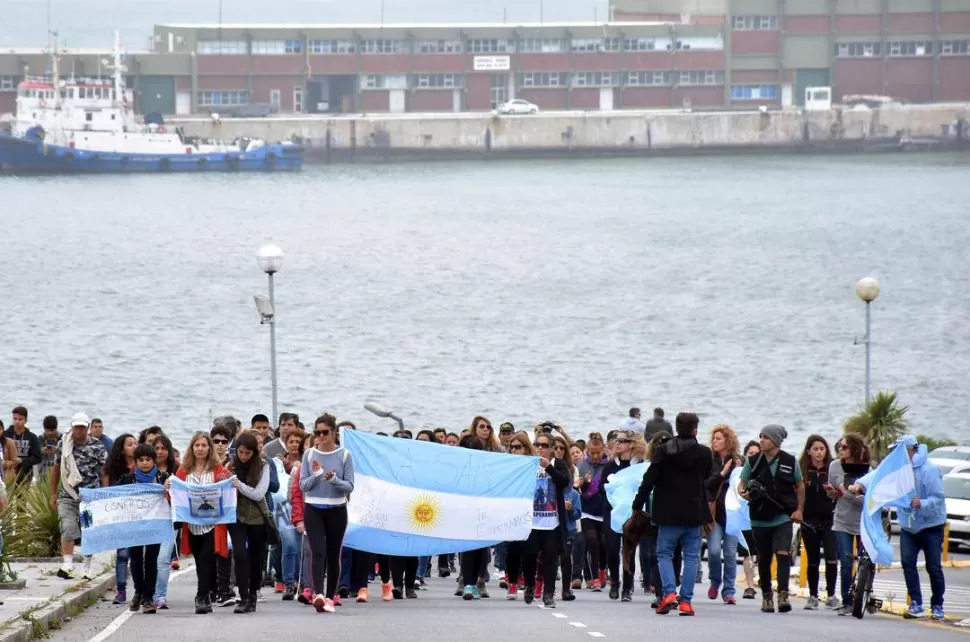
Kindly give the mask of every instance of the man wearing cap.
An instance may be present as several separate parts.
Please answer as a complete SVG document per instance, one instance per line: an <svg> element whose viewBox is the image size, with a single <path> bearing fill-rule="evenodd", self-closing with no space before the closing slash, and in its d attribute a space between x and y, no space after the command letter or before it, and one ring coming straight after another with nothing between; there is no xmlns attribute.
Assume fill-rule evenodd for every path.
<svg viewBox="0 0 970 642"><path fill-rule="evenodd" d="M761 611L773 614L775 608L772 596L771 569L773 556L777 559L778 613L788 613L792 608L789 599L790 551L793 534L793 521L801 521L805 498L801 469L794 455L780 449L788 433L782 425L769 424L760 431L760 453L746 460L740 476L739 494L748 500L753 534L757 549L761 589L763 596Z"/></svg>
<svg viewBox="0 0 970 642"><path fill-rule="evenodd" d="M515 432L514 425L510 422L504 422L500 425L499 434L499 440L503 452L509 452L509 445Z"/></svg>
<svg viewBox="0 0 970 642"><path fill-rule="evenodd" d="M71 430L64 435L55 452L54 463L50 476L51 504L58 512L63 560L63 564L56 575L63 579L73 579L75 575L73 569L74 548L81 541L80 512L80 488L98 488L108 485L107 474L103 471L108 454L102 442L89 436L90 421L86 413L76 413L71 419ZM85 556L82 578L90 579L94 576L91 567L92 556Z"/></svg>

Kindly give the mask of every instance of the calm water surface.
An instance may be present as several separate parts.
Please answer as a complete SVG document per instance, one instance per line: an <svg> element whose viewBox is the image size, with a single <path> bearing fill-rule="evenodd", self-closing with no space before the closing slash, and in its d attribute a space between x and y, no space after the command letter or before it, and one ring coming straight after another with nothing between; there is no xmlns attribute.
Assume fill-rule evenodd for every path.
<svg viewBox="0 0 970 642"><path fill-rule="evenodd" d="M270 413L269 333L259 322L251 296L267 289L253 255L262 242L277 242L287 254L277 282L280 407L310 417L326 409L374 430L392 427L361 409L372 399L398 410L409 425L465 428L476 413L522 425L551 417L577 432L612 427L631 405L701 412L705 427L726 420L750 438L764 422L782 422L799 438L813 430L832 435L863 400L864 347L852 343L864 330L864 308L852 291L860 276L875 274L884 286L873 310L873 389L897 389L918 431L963 437L970 404L966 383L970 374L969 156L896 155L877 157L784 157L470 163L311 168L298 175L248 175L28 178L0 177L0 231L5 253L0 279L6 310L0 330L0 405L5 422L10 406L24 402L37 429L44 413L67 417L78 409L103 417L111 434L159 423L180 438L207 425L210 415Z"/></svg>

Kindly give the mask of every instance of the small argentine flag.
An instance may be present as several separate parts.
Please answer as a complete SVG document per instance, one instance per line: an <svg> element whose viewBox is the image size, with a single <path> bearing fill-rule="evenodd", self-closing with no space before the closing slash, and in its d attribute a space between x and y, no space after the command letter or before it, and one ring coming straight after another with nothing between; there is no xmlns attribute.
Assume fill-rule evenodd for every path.
<svg viewBox="0 0 970 642"><path fill-rule="evenodd" d="M354 490L348 504L348 526L343 545L357 550L398 556L422 556L459 552L490 546L502 541L526 540L531 533L538 458L484 452L426 442L376 436L347 429L341 433L342 445L352 453L354 464Z"/></svg>
<svg viewBox="0 0 970 642"><path fill-rule="evenodd" d="M865 487L864 505L861 517L860 532L862 542L871 559L877 564L888 565L893 562L893 550L883 529L880 512L884 506L908 507L915 493L915 479L906 441L900 440L875 470L859 479L858 483Z"/></svg>
<svg viewBox="0 0 970 642"><path fill-rule="evenodd" d="M82 530L82 554L87 555L115 549L155 544L171 540L173 535L170 505L164 495L164 488L157 484L133 484L129 485L93 489L81 488L80 519Z"/></svg>

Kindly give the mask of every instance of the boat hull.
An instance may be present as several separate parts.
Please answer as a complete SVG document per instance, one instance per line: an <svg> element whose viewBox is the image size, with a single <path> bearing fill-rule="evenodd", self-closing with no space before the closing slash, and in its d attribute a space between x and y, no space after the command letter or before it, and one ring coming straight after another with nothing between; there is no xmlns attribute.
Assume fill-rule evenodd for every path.
<svg viewBox="0 0 970 642"><path fill-rule="evenodd" d="M0 135L0 173L34 173L57 174L100 173L180 173L203 172L280 171L301 170L303 162L303 147L298 145L269 144L251 151L209 153L163 154L145 154L91 151L56 145L47 145L43 141Z"/></svg>

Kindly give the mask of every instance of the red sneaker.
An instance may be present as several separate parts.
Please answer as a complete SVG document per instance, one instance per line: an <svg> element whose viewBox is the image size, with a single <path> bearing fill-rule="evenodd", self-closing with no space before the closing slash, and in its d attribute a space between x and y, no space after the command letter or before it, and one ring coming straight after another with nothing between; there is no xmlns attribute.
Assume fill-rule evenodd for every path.
<svg viewBox="0 0 970 642"><path fill-rule="evenodd" d="M317 612L324 612L326 605L327 601L324 595L318 594L313 597L312 603Z"/></svg>
<svg viewBox="0 0 970 642"><path fill-rule="evenodd" d="M711 585L707 591L707 595L708 599L712 600L716 599L718 594L718 590L715 586Z"/></svg>
<svg viewBox="0 0 970 642"><path fill-rule="evenodd" d="M681 616L694 616L695 614L693 609L691 603L684 601L680 601L678 608L678 614Z"/></svg>
<svg viewBox="0 0 970 642"><path fill-rule="evenodd" d="M601 592L602 590L602 586L599 579L594 579L591 583L590 587L592 591L597 592Z"/></svg>
<svg viewBox="0 0 970 642"><path fill-rule="evenodd" d="M607 571L604 569L600 570L598 578L599 580L599 585L601 588L607 586Z"/></svg>
<svg viewBox="0 0 970 642"><path fill-rule="evenodd" d="M507 600L516 600L518 592L518 587L514 584L509 584L507 591Z"/></svg>
<svg viewBox="0 0 970 642"><path fill-rule="evenodd" d="M313 597L312 592L309 588L304 588L297 598L299 602L305 605L311 605Z"/></svg>
<svg viewBox="0 0 970 642"><path fill-rule="evenodd" d="M274 585L274 593L283 593L285 590L285 586L284 584L280 582L276 582Z"/></svg>
<svg viewBox="0 0 970 642"><path fill-rule="evenodd" d="M656 614L660 615L664 615L666 614L677 605L677 595L674 593L670 593L663 598L656 609Z"/></svg>
<svg viewBox="0 0 970 642"><path fill-rule="evenodd" d="M736 598L733 596L727 596L723 598L723 600L724 604L729 605L736 605Z"/></svg>
<svg viewBox="0 0 970 642"><path fill-rule="evenodd" d="M339 595L335 594L332 600L331 600L333 605L336 606L342 606L341 600Z"/></svg>
<svg viewBox="0 0 970 642"><path fill-rule="evenodd" d="M544 580L537 580L534 589L534 597L539 598L543 596Z"/></svg>

